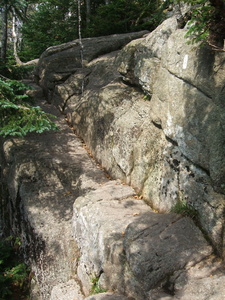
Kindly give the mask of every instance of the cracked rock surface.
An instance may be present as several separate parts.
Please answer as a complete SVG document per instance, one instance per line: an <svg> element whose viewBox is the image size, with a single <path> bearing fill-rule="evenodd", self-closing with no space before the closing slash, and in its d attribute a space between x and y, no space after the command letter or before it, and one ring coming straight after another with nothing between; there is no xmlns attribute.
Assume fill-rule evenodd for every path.
<svg viewBox="0 0 225 300"><path fill-rule="evenodd" d="M21 237L25 258L30 262L34 275L33 290L38 290L32 299L69 300L157 300L182 299L203 300L225 299L224 282L224 266L214 255L214 249L223 256L224 244L224 175L225 170L224 163L224 70L225 54L212 52L206 48L194 48L184 41L185 29L178 29L176 18L169 18L153 32L143 37L143 33L85 40L84 45L85 62L80 62L80 45L77 41L63 45L49 48L41 57L36 72L40 84L51 105L43 104L48 111L57 115L60 131L29 136L25 139L9 139L2 143L1 165L2 177L2 213L6 225L12 228L14 234ZM196 213L198 229L193 219L169 212L176 203L184 203ZM88 155L81 141L69 128L67 122L84 141L91 154L114 179L109 179L104 171ZM65 114L67 121L55 109L54 105ZM89 295L96 291L99 295Z"/></svg>
<svg viewBox="0 0 225 300"><path fill-rule="evenodd" d="M146 203L131 196L128 187L111 181L84 196L77 198L74 205L73 228L75 238L80 248L81 256L78 265L78 275L87 294L91 287L91 278L97 278L102 289L109 290L115 290L134 299L151 299L152 288L161 287L163 291L168 283L175 284L172 276L177 272L186 271L212 254L212 248L207 243L199 230L190 218L183 218L176 214L159 214L152 211Z"/></svg>
<svg viewBox="0 0 225 300"><path fill-rule="evenodd" d="M86 60L84 67L75 69L71 76L64 80L54 81L54 86L48 89L56 106L63 110L74 129L84 140L91 152L113 178L117 178L130 185L155 209L161 212L169 212L176 203L183 202L196 211L199 223L221 255L223 255L224 239L225 184L225 149L224 119L225 53L213 51L209 48L190 44L185 37L186 29L178 29L176 17L168 19L154 31L130 42L120 50L116 49L93 59ZM41 86L45 88L49 78L56 73L46 63L51 60L60 64L62 58L52 54L48 50L40 60L37 72ZM91 51L88 44L87 51Z"/></svg>
<svg viewBox="0 0 225 300"><path fill-rule="evenodd" d="M116 180L110 180L88 155L81 142L73 133L62 116L55 111L61 131L29 136L25 139L9 139L4 142L2 150L1 163L4 187L4 213L11 218L5 220L22 242L24 254L31 266L34 278L32 282L33 292L31 299L70 300L98 299L105 300L139 300L167 298L184 299L190 295L196 300L207 280L212 292L222 295L224 289L217 291L217 285L224 280L223 267L220 261L214 262L213 250L191 219L173 213L167 214L156 213L142 200L136 194L133 188ZM199 294L192 295L198 279ZM49 111L54 112L54 108L48 105L43 106ZM98 292L98 294L89 296L92 291Z"/></svg>

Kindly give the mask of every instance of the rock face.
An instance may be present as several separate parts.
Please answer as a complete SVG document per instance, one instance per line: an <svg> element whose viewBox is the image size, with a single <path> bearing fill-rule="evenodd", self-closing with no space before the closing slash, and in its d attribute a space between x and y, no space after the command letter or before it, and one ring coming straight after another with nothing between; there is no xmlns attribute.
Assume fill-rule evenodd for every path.
<svg viewBox="0 0 225 300"><path fill-rule="evenodd" d="M1 195L4 200L1 204L6 229L11 228L11 234L21 238L25 259L31 265L35 280L32 284L37 286L37 292L33 299L49 299L53 287L70 279L76 271L76 265L79 251L72 236L71 223L73 202L76 197L91 189L97 184L103 183L107 180L101 170L93 167L93 163L83 148L79 139L75 137L73 133L64 122L64 118L59 116L58 124L61 130L56 132L51 132L40 135L32 135L24 139L9 139L5 141L1 150L1 168L2 174L1 185Z"/></svg>
<svg viewBox="0 0 225 300"><path fill-rule="evenodd" d="M51 105L45 105L47 110L54 111L54 105L65 114L66 120L57 112L60 131L39 135L31 135L24 139L9 139L2 143L1 154L2 187L1 192L4 224L11 227L14 234L21 237L24 254L31 265L37 289L32 299L108 300L209 299L224 299L224 266L213 254L215 249L223 256L224 244L225 165L224 156L224 70L225 54L187 44L185 37L186 29L178 29L176 18L169 18L153 32L144 36L145 32L84 40L50 48L41 56L36 72L36 77ZM190 213L194 211L192 218L172 213L171 209L177 203L186 205ZM66 121L70 124L78 135L83 138L89 151L110 175L111 180L104 170L89 157L80 139L75 136ZM199 227L192 221L194 216ZM99 295L89 295L96 291Z"/></svg>
<svg viewBox="0 0 225 300"><path fill-rule="evenodd" d="M94 38L88 38L81 40L83 41L78 40L68 43L51 47L44 52L40 58L37 68L36 73L38 82L42 87L44 91L45 95L48 99L52 99L52 94L54 90L55 85L59 83L60 81L63 82L72 74L76 72L87 63L96 58L106 53L109 53L120 49L132 40L143 36L143 35L149 31L141 31L141 32L125 34Z"/></svg>
<svg viewBox="0 0 225 300"><path fill-rule="evenodd" d="M206 243L200 232L190 219L181 217L175 214L159 214L152 212L148 205L142 201L133 198L130 190L127 186L116 185L113 181L81 197L77 198L74 205L74 215L73 219L74 235L77 242L80 246L81 252L78 269L78 275L82 283L83 289L86 294L90 291L90 278L98 278L100 286L105 290L112 289L136 299L151 299L151 290L159 285L166 286L170 280L171 275L195 264L201 261L210 255L212 250Z"/></svg>
<svg viewBox="0 0 225 300"><path fill-rule="evenodd" d="M214 262L213 250L191 219L175 214L160 214L155 212L142 200L136 195L133 189L117 180L110 180L103 170L89 157L81 142L68 127L63 117L58 115L57 122L61 130L38 135L31 135L24 139L8 139L2 144L1 163L2 184L1 189L1 207L5 226L11 229L11 233L21 238L23 252L31 267L33 275L31 299L40 300L75 300L108 300L184 299L198 299L207 282L211 289L202 299L206 300L209 294L215 293L222 300L224 276L220 261ZM193 294L196 284L197 279L199 292ZM54 112L53 107L44 105L45 108ZM99 293L86 298L93 291ZM222 287L218 292L217 284Z"/></svg>
<svg viewBox="0 0 225 300"><path fill-rule="evenodd" d="M66 80L54 84L54 89L50 89L55 104L66 113L69 120L76 132L84 139L94 156L114 178L118 178L134 187L152 207L161 212L168 212L178 202L185 202L197 211L200 225L222 255L224 238L225 172L224 146L225 138L224 132L225 124L224 93L225 79L224 70L225 54L187 43L186 29L178 29L176 17L168 19L153 32L144 37L132 41L119 51L114 51L92 60L86 58L84 67L78 69ZM57 65L59 54L50 54L54 48L50 48L42 57L38 70L41 84L44 89L51 84L50 78L55 77L56 72L46 65L48 61ZM70 69L70 63L63 66ZM87 46L87 52L91 49Z"/></svg>

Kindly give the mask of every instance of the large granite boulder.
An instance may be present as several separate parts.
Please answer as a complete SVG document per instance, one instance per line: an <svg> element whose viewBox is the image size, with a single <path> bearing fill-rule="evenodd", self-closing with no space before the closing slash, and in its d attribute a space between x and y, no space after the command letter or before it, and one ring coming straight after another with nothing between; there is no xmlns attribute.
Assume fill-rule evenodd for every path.
<svg viewBox="0 0 225 300"><path fill-rule="evenodd" d="M71 42L60 45L49 47L42 55L39 60L36 70L35 74L37 82L41 85L44 91L46 97L50 100L52 100L52 94L54 90L55 85L66 80L70 75L74 73L93 59L98 57L106 53L109 53L120 49L132 40L141 37L149 31L141 31L132 33L116 35L107 36L92 38L88 38L75 40Z"/></svg>
<svg viewBox="0 0 225 300"><path fill-rule="evenodd" d="M77 273L82 283L83 290L87 295L90 291L92 279L96 277L102 289L109 290L115 290L134 299L149 299L153 289L159 286L163 289L171 280L171 274L187 269L205 259L212 253L212 249L206 242L199 230L190 218L183 218L176 214L159 214L152 211L144 201L132 197L132 190L126 186L112 181L75 200L73 222L74 236L80 248L81 255L79 260Z"/></svg>
<svg viewBox="0 0 225 300"><path fill-rule="evenodd" d="M141 38L132 41L119 51L111 52L86 63L84 68L80 68L62 83L55 86L53 93L54 104L67 114L68 120L79 135L84 139L93 155L114 178L118 178L135 188L153 208L162 212L169 212L178 202L185 202L197 212L199 224L222 255L223 249L223 244L225 197L224 123L224 116L225 112L223 103L225 78L224 67L225 53L212 51L209 47L201 47L191 44L185 36L187 29L179 29L176 18L172 17L160 25L156 30ZM47 78L39 73L40 83ZM42 68L44 72L48 72L48 68Z"/></svg>
<svg viewBox="0 0 225 300"><path fill-rule="evenodd" d="M221 235L223 231L223 225L225 182L225 151L224 144L225 140L224 129L224 107L223 103L225 78L224 71L225 54L216 52L207 47L202 47L190 44L190 40L185 37L186 29L173 31L158 53L149 41L153 41L158 36L167 29L171 28L171 21L168 20L136 46L137 50L133 53L129 48L132 43L126 46L121 52L122 57L118 58L119 70L131 84L137 84L149 95L150 103L150 109L149 118L154 125L162 130L167 140L172 144L175 151L165 151L163 156L170 165L170 169L163 174L161 183L158 192L162 188L171 195L171 182L177 196L187 201L198 211L201 224L215 243L222 251ZM148 199L154 198L153 204L160 209L156 199L152 194L151 189L146 185L143 190L144 196ZM131 56L135 57L132 69L128 62ZM148 64L148 75L145 68L139 68L139 66ZM152 60L158 60L151 68ZM157 194L162 200L162 195Z"/></svg>

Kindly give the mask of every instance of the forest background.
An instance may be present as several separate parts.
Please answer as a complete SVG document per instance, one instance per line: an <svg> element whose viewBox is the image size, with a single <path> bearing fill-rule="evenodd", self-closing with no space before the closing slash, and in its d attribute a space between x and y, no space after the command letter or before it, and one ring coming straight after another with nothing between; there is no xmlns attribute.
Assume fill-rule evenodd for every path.
<svg viewBox="0 0 225 300"><path fill-rule="evenodd" d="M192 11L187 18L191 19L194 25L192 31L202 39L207 38L210 28L216 33L224 23L225 7L224 0L212 0L208 1L198 0L187 0L183 1L175 0L47 0L43 1L39 0L0 0L0 21L1 29L0 33L1 49L1 62L4 64L15 58L17 65L20 61L26 61L38 58L47 47L67 42L79 38L108 35L119 33L126 33L145 29L151 31L155 29L164 19L168 17L169 13L175 6L182 6L184 1L192 6Z"/></svg>
<svg viewBox="0 0 225 300"><path fill-rule="evenodd" d="M47 0L43 1L37 0L1 0L1 59L5 64L6 58L11 56L14 49L14 56L17 50L19 56L22 61L30 60L38 57L47 47L67 42L79 38L79 33L83 37L89 37L107 35L118 33L124 33L146 29L151 31L159 25L165 17L165 9L168 8L170 1L152 0L110 0Z"/></svg>

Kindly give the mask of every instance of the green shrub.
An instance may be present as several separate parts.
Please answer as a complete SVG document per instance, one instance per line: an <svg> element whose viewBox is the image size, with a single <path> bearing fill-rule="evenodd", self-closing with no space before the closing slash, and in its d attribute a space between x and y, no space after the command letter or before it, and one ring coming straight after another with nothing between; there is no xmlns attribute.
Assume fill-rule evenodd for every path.
<svg viewBox="0 0 225 300"><path fill-rule="evenodd" d="M178 4L182 7L183 3L186 3L190 5L190 10L185 18L187 17L189 20L189 28L187 34L187 36L191 38L191 43L198 43L203 44L207 43L217 49L222 50L224 45L225 33L225 23L224 12L225 10L224 5L224 1L220 1L190 0L167 0L170 5Z"/></svg>
<svg viewBox="0 0 225 300"><path fill-rule="evenodd" d="M23 295L27 294L29 289L29 282L28 278L29 270L27 266L23 263L22 263L20 258L18 254L18 246L17 241L11 238L5 239L0 241L0 299L5 300L12 299L12 294L16 293L18 298L18 299L22 299Z"/></svg>
<svg viewBox="0 0 225 300"><path fill-rule="evenodd" d="M26 78L28 78L34 68L35 67L31 65L25 66L21 66L17 65L15 59L12 57L7 57L7 63L5 64L0 65L0 73L9 79L13 79L20 80Z"/></svg>
<svg viewBox="0 0 225 300"><path fill-rule="evenodd" d="M26 89L29 87L21 82L14 80L10 80L0 79L0 135L5 136L25 136L27 133L32 132L42 133L43 131L50 130L54 130L58 128L51 119L55 117L51 115L43 112L40 107L31 105L31 100L28 95L25 94Z"/></svg>

